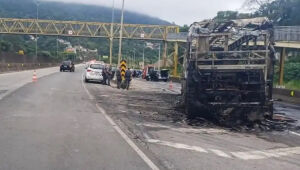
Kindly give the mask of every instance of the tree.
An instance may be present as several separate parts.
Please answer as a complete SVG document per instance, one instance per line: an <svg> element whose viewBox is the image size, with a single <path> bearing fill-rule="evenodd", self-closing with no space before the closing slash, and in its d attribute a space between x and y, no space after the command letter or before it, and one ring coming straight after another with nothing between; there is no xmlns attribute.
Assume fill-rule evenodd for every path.
<svg viewBox="0 0 300 170"><path fill-rule="evenodd" d="M299 25L300 23L300 18L299 20L300 12L300 1L298 0L275 0L273 1L268 3L262 4L259 8L255 13L255 16L266 16L273 21L275 25L285 25L283 26Z"/></svg>
<svg viewBox="0 0 300 170"><path fill-rule="evenodd" d="M0 41L0 52L3 51L7 52L11 50L12 46L12 44L10 42Z"/></svg>
<svg viewBox="0 0 300 170"><path fill-rule="evenodd" d="M188 32L189 30L189 26L187 25L182 26L184 27L180 27L180 32Z"/></svg>
<svg viewBox="0 0 300 170"><path fill-rule="evenodd" d="M220 11L216 14L218 15L214 18L216 21L221 21L219 22L230 20L237 19L238 17L238 12L236 11Z"/></svg>
<svg viewBox="0 0 300 170"><path fill-rule="evenodd" d="M260 9L260 7L261 7L272 2L273 1L275 0L246 0L243 5L242 8L247 9L245 10L256 11Z"/></svg>

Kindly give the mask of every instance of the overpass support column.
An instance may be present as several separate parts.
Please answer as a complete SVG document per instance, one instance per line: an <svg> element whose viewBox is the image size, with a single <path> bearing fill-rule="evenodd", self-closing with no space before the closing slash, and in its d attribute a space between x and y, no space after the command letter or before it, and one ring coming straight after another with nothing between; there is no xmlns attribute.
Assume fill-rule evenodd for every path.
<svg viewBox="0 0 300 170"><path fill-rule="evenodd" d="M279 81L279 85L282 86L284 82L284 67L286 56L286 48L284 48L286 47L282 48L280 58L280 68L279 72L280 70Z"/></svg>
<svg viewBox="0 0 300 170"><path fill-rule="evenodd" d="M113 37L111 37L110 40L110 65L112 65L112 61L113 51Z"/></svg>
<svg viewBox="0 0 300 170"><path fill-rule="evenodd" d="M167 58L167 41L164 41L164 45L163 58L163 67L166 68Z"/></svg>
<svg viewBox="0 0 300 170"><path fill-rule="evenodd" d="M177 75L177 71L178 67L177 69L178 65L178 42L175 42L174 49L174 65L173 76L176 77L177 77L178 73Z"/></svg>

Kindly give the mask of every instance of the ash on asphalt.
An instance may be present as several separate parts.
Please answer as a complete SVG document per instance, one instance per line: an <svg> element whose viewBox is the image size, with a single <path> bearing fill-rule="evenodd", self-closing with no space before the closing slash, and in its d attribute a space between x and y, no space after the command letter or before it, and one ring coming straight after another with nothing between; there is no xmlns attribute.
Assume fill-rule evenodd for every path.
<svg viewBox="0 0 300 170"><path fill-rule="evenodd" d="M139 122L154 122L167 124L171 124L176 126L191 127L191 126L195 128L200 127L220 128L220 127L229 129L235 131L249 133L256 133L270 131L275 131L296 130L300 128L294 124L295 120L290 119L282 114L280 116L278 113L276 119L257 122L248 122L237 120L230 123L223 124L215 120L211 119L206 119L202 117L196 117L191 119L187 117L184 111L184 107L180 104L181 103L181 95L169 93L165 91L161 92L155 91L148 91L136 89L130 90L129 91L116 89L117 88L105 88L105 94L98 93L97 98L99 103L100 103L104 106L109 106L112 104L116 105L116 107L105 108L115 115L126 117L130 120L135 119ZM102 97L109 92L110 96L108 97Z"/></svg>

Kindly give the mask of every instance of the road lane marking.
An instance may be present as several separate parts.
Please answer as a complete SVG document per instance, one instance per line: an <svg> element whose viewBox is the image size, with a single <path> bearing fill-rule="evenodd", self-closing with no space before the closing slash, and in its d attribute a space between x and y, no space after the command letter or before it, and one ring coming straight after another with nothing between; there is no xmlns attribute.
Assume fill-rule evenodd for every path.
<svg viewBox="0 0 300 170"><path fill-rule="evenodd" d="M179 149L183 149L195 151L200 152L207 153L209 152L201 147L195 146L191 146L184 144L171 142L158 140L154 139L146 139L147 142L150 143L162 145L171 147Z"/></svg>
<svg viewBox="0 0 300 170"><path fill-rule="evenodd" d="M218 156L228 158L233 158L231 156L220 150L215 149L211 149L209 150Z"/></svg>
<svg viewBox="0 0 300 170"><path fill-rule="evenodd" d="M82 75L82 81L81 82L84 89L88 95L90 100L93 100L94 98L91 94L87 89L84 83L84 75Z"/></svg>
<svg viewBox="0 0 300 170"><path fill-rule="evenodd" d="M161 145L170 147L178 149L190 150L195 152L208 153L212 153L220 157L227 158L237 158L243 160L253 160L273 158L284 157L282 156L299 155L300 153L300 147L280 148L276 149L262 150L249 151L243 152L227 152L215 149L212 149L208 148L208 149L197 146L193 146L184 144L166 141L163 141L155 139L149 139L149 138L145 140L149 143Z"/></svg>
<svg viewBox="0 0 300 170"><path fill-rule="evenodd" d="M289 133L299 136L300 136L300 134L292 131L289 131Z"/></svg>
<svg viewBox="0 0 300 170"><path fill-rule="evenodd" d="M159 168L147 157L143 151L141 151L135 143L128 137L114 121L108 115L104 109L97 104L96 103L96 108L98 109L100 113L102 113L107 120L112 126L120 135L129 145L141 158L152 170L159 170ZM82 84L84 88L84 89L88 95L90 99L92 99L94 98L91 94L87 89L85 85L82 80Z"/></svg>
<svg viewBox="0 0 300 170"><path fill-rule="evenodd" d="M196 133L213 134L226 134L224 133L228 134L229 132L225 130L221 129L207 128L200 129L190 128L178 128L164 125L153 123L141 123L136 125L141 126L143 126L153 128L162 128L169 129L175 131L186 133Z"/></svg>
<svg viewBox="0 0 300 170"><path fill-rule="evenodd" d="M295 154L300 154L300 147L292 147L290 148L283 148L275 149L265 150L257 151L239 152L231 152L231 154L240 159L246 160L250 160L265 159L273 157L277 158L278 157L287 156Z"/></svg>

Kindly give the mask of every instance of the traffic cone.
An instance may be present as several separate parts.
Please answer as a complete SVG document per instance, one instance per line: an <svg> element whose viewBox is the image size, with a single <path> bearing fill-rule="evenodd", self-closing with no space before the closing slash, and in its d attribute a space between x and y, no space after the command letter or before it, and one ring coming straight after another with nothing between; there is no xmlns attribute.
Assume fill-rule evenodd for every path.
<svg viewBox="0 0 300 170"><path fill-rule="evenodd" d="M34 69L32 80L33 82L37 82L37 75L35 70Z"/></svg>
<svg viewBox="0 0 300 170"><path fill-rule="evenodd" d="M172 90L173 89L173 85L171 80L169 83L169 90Z"/></svg>

